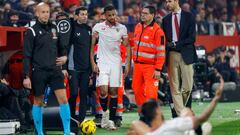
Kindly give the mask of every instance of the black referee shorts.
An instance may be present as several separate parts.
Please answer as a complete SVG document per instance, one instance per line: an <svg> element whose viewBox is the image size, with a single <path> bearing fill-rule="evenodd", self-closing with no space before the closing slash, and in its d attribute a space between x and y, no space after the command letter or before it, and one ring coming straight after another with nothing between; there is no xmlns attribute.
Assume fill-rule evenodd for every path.
<svg viewBox="0 0 240 135"><path fill-rule="evenodd" d="M61 69L44 70L40 70L36 69L32 72L32 83L33 93L35 97L41 96L44 95L45 90L47 85L49 85L51 89L52 90L54 91L60 89L65 89L64 80L64 76L61 70Z"/></svg>

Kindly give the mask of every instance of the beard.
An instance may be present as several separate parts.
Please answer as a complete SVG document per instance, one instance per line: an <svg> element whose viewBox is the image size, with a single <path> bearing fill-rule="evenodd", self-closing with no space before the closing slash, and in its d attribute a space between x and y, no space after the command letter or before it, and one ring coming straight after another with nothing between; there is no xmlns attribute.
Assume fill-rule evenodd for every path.
<svg viewBox="0 0 240 135"><path fill-rule="evenodd" d="M115 25L116 24L116 20L112 19L111 20L107 20L111 25Z"/></svg>
<svg viewBox="0 0 240 135"><path fill-rule="evenodd" d="M41 18L38 19L40 23L41 22L43 24L47 24L49 20L47 19L39 19Z"/></svg>
<svg viewBox="0 0 240 135"><path fill-rule="evenodd" d="M42 21L43 24L47 24L49 22L47 21Z"/></svg>

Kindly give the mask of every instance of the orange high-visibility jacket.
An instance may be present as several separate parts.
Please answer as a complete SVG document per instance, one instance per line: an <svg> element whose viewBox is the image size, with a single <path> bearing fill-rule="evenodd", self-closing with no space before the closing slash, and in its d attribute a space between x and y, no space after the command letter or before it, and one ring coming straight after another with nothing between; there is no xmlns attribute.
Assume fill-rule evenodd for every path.
<svg viewBox="0 0 240 135"><path fill-rule="evenodd" d="M154 21L152 23L144 28L143 24L139 23L136 25L134 33L134 40L133 59L135 63L137 63L150 64L155 65L156 70L161 70L165 60L165 36L163 31L158 24Z"/></svg>

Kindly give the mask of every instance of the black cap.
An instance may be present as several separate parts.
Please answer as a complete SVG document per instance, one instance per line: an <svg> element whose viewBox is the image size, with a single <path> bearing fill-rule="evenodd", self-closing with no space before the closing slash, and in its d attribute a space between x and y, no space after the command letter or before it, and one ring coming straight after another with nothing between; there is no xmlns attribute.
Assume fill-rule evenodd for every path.
<svg viewBox="0 0 240 135"><path fill-rule="evenodd" d="M56 15L56 19L57 19L62 16L66 17L67 19L69 17L67 13L65 12L60 12Z"/></svg>

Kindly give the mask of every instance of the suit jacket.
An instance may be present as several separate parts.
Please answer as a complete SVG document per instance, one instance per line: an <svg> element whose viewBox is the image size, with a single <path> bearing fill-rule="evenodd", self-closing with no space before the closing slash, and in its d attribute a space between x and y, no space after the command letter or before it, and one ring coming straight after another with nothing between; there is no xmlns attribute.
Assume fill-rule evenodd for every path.
<svg viewBox="0 0 240 135"><path fill-rule="evenodd" d="M179 36L179 40L176 43L176 50L178 50L181 54L183 59L186 64L191 64L197 61L197 58L196 51L194 43L195 43L196 32L195 25L195 19L194 15L188 12L186 12L182 10L181 13ZM166 65L168 65L169 52L171 48L168 47L167 44L171 42L172 42L172 13L169 14L163 18L162 26L166 37L166 43L167 41L166 47Z"/></svg>

